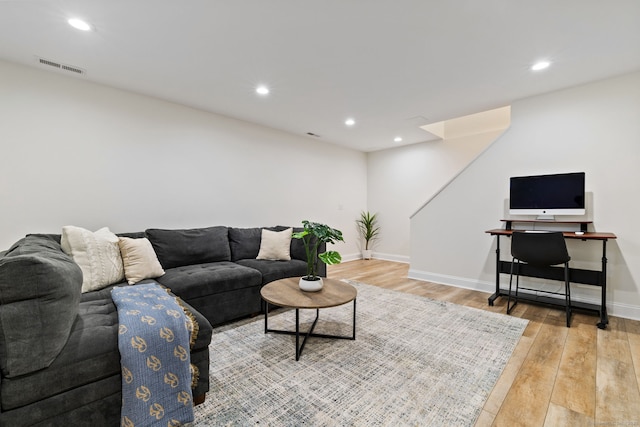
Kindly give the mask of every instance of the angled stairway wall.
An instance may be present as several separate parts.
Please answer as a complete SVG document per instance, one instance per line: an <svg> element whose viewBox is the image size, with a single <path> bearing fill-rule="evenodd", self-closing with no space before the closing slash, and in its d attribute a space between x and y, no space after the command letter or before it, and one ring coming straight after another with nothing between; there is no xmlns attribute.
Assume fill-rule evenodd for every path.
<svg viewBox="0 0 640 427"><path fill-rule="evenodd" d="M509 126L510 106L438 123L422 128L436 135L431 141L370 153L367 158L368 173L367 178L367 205L369 211L377 213L381 230L380 237L373 248L375 258L405 262L409 262L410 234L409 216L427 200L431 198L471 162Z"/></svg>

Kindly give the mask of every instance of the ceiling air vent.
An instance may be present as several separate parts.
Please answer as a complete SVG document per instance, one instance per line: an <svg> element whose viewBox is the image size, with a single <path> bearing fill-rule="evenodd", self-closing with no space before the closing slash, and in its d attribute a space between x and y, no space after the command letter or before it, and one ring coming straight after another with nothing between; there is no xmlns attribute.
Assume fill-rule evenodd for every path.
<svg viewBox="0 0 640 427"><path fill-rule="evenodd" d="M37 58L39 64L58 69L59 70L74 73L78 75L85 75L86 71L78 67L60 63L42 58L38 57Z"/></svg>

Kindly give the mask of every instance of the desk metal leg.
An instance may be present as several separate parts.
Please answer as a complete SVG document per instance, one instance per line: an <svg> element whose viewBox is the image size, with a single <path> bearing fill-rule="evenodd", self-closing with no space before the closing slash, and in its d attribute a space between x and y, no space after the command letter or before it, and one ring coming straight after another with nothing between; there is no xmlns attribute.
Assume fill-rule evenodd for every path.
<svg viewBox="0 0 640 427"><path fill-rule="evenodd" d="M500 295L500 236L496 234L496 276L495 293L488 298L488 302L489 306L493 306L495 301Z"/></svg>
<svg viewBox="0 0 640 427"><path fill-rule="evenodd" d="M608 322L609 322L608 317L606 305L606 292L607 270L606 245L607 240L603 240L603 245L602 266L601 273L602 271L601 286L601 298L600 317L600 321L596 326L601 329L606 329Z"/></svg>

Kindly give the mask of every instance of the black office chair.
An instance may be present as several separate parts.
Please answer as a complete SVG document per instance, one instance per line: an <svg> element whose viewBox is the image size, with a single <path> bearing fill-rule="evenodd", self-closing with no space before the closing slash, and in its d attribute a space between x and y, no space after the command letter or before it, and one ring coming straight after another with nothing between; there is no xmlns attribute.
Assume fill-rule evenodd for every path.
<svg viewBox="0 0 640 427"><path fill-rule="evenodd" d="M522 289L559 295L564 295L566 302L566 317L567 327L570 327L571 311L571 305L569 275L569 263L570 257L567 250L565 240L562 232L534 232L513 232L511 240L511 250L512 258L509 287L509 293L507 309L508 315L518 302L519 280L519 276L520 266L522 262L535 267L547 267L564 264L565 293L545 291L539 289L523 288ZM516 289L514 298L515 302L511 306L512 294L512 281L514 273L514 266L516 277Z"/></svg>

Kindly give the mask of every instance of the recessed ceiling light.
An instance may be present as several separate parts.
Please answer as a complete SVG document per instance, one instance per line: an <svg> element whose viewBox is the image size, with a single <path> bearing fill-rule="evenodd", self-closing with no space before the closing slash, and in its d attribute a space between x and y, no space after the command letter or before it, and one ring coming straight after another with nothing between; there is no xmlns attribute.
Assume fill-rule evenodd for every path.
<svg viewBox="0 0 640 427"><path fill-rule="evenodd" d="M345 122L346 125L349 126L353 126L355 124L355 120L352 118L348 118Z"/></svg>
<svg viewBox="0 0 640 427"><path fill-rule="evenodd" d="M394 138L394 142L399 143L400 141L401 143L403 139L401 138L403 137L398 137L400 136Z"/></svg>
<svg viewBox="0 0 640 427"><path fill-rule="evenodd" d="M90 24L80 19L74 18L72 18L68 20L69 25L79 30L86 31L90 31L92 28Z"/></svg>
<svg viewBox="0 0 640 427"><path fill-rule="evenodd" d="M552 64L548 61L540 61L536 63L531 67L531 70L536 71L538 71L543 70L547 68Z"/></svg>
<svg viewBox="0 0 640 427"><path fill-rule="evenodd" d="M259 85L261 86L256 87L256 93L260 95L268 95L270 91L269 88L263 85Z"/></svg>

